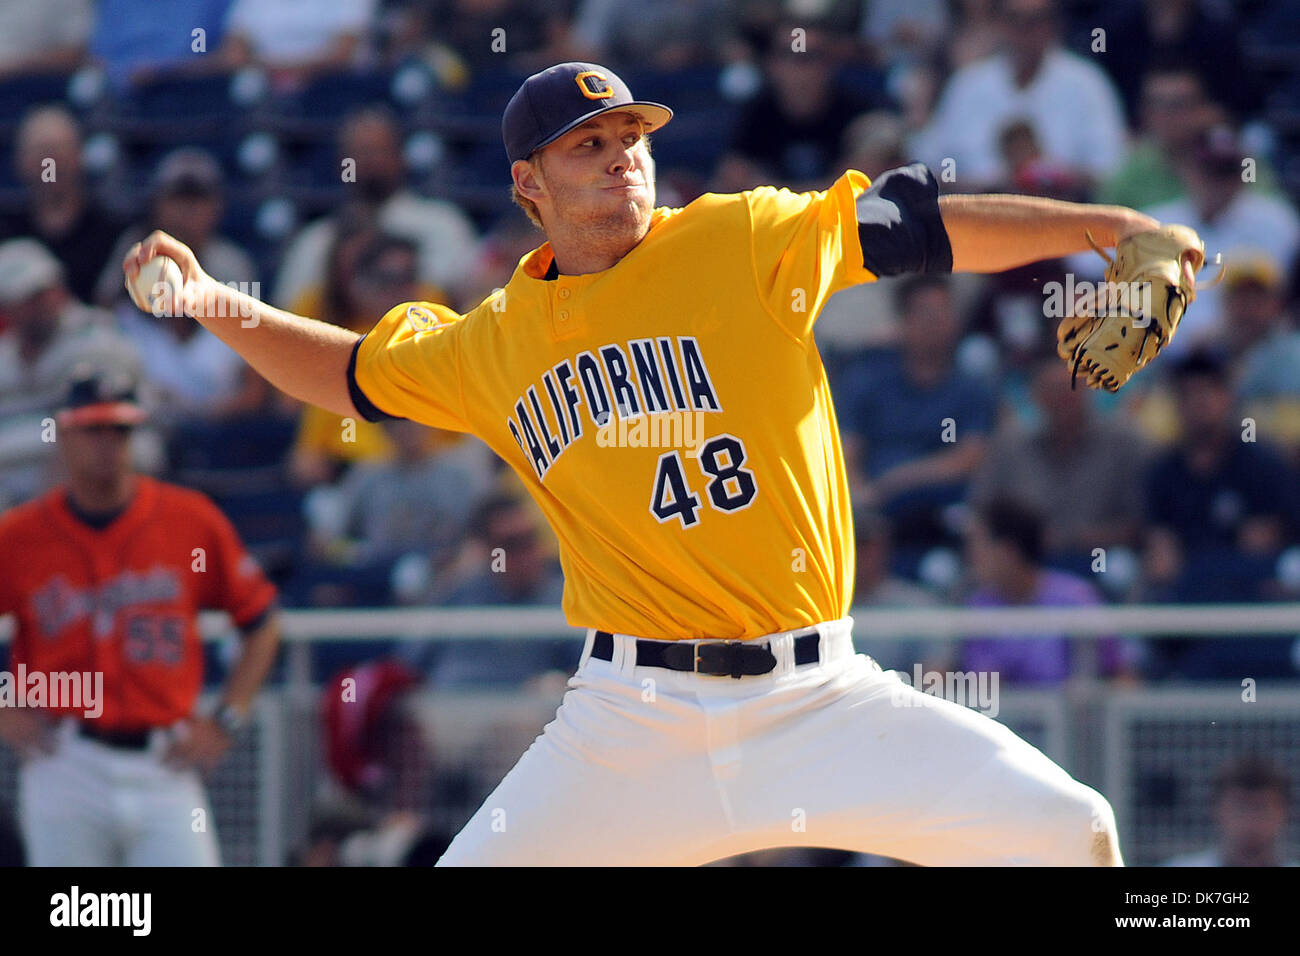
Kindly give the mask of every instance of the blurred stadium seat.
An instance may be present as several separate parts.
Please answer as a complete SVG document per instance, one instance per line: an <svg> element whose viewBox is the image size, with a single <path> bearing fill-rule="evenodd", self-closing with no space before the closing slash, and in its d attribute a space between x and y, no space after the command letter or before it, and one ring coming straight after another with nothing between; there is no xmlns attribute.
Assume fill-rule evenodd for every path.
<svg viewBox="0 0 1300 956"><path fill-rule="evenodd" d="M502 113L511 97L526 77L521 74L503 71L475 75L467 86L460 90L442 92L433 99L431 120L433 128L451 138L482 142L494 139L500 143Z"/></svg>
<svg viewBox="0 0 1300 956"><path fill-rule="evenodd" d="M43 104L58 103L67 106L67 93L70 77L62 74L13 75L0 80L0 137L8 141L23 115L32 108Z"/></svg>
<svg viewBox="0 0 1300 956"><path fill-rule="evenodd" d="M248 547L275 581L284 580L296 565L305 533L301 492L285 480L284 463L297 428L294 419L258 417L209 422L189 421L174 429L168 445L170 479L208 494L230 519Z"/></svg>
<svg viewBox="0 0 1300 956"><path fill-rule="evenodd" d="M318 135L330 137L338 123L349 113L359 108L382 105L393 108L397 105L391 94L393 74L387 71L324 73L299 91L275 98L267 117L270 128L297 135Z"/></svg>
<svg viewBox="0 0 1300 956"><path fill-rule="evenodd" d="M454 202L473 218L480 228L510 209L512 203L509 196L510 164L498 134L496 140L463 142L449 150L448 160L431 178L436 194Z"/></svg>
<svg viewBox="0 0 1300 956"><path fill-rule="evenodd" d="M224 215L219 228L219 232L244 249L261 268L264 288L270 289L270 282L283 250L283 245L295 224L300 222L297 207L283 197L264 198L263 191L250 195L242 190L231 190L227 197Z"/></svg>
<svg viewBox="0 0 1300 956"><path fill-rule="evenodd" d="M1191 550L1186 554L1184 570L1172 597L1175 601L1189 603L1239 602L1264 600L1263 585L1273 578L1277 554L1255 555L1232 549Z"/></svg>
<svg viewBox="0 0 1300 956"><path fill-rule="evenodd" d="M292 444L297 426L295 419L260 417L216 421L188 421L174 431L169 443L168 454L171 473L175 478L197 483L205 488L218 487L211 475L236 473L243 476L243 483L261 485L276 477ZM251 478L253 472L260 474L268 471L275 473L259 481Z"/></svg>
<svg viewBox="0 0 1300 956"><path fill-rule="evenodd" d="M326 606L360 608L383 606L392 603L390 584L392 561L380 561L363 564L338 565L303 559L297 562L292 574L283 581L282 599L287 606L308 607ZM375 653L376 649L370 648L361 650L356 659L362 659Z"/></svg>
<svg viewBox="0 0 1300 956"><path fill-rule="evenodd" d="M1264 0L1264 2L1242 2L1242 40L1252 64L1267 71L1279 69L1300 69L1300 15L1293 0Z"/></svg>
<svg viewBox="0 0 1300 956"><path fill-rule="evenodd" d="M233 100L231 93L231 77L223 74L204 76L168 76L133 88L117 100L119 119L150 124L179 124L183 126L239 123L247 110Z"/></svg>
<svg viewBox="0 0 1300 956"><path fill-rule="evenodd" d="M300 565L300 556L305 530L305 521L302 514L302 493L296 489L283 485L269 490L243 490L233 487L215 497L216 503L236 528L241 538L272 580L280 583L288 579Z"/></svg>

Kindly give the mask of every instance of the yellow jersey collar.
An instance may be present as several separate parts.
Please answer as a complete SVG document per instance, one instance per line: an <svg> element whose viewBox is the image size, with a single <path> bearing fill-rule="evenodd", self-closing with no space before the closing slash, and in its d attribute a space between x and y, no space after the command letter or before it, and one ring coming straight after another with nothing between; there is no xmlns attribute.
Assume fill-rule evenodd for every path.
<svg viewBox="0 0 1300 956"><path fill-rule="evenodd" d="M551 244L548 240L539 247L526 255L519 261L519 269L530 278L538 280L544 280L554 261L554 254ZM666 207L658 207L653 211L649 228L646 235L640 242L644 243L648 239L653 231L674 211Z"/></svg>

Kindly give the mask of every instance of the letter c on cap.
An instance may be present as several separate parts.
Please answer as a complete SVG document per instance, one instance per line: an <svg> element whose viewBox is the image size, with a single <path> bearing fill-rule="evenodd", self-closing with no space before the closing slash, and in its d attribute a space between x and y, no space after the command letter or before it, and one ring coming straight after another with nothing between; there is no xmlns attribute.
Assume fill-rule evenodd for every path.
<svg viewBox="0 0 1300 956"><path fill-rule="evenodd" d="M610 98L614 95L614 91L603 74L597 71L585 71L575 75L575 80L584 97L594 100Z"/></svg>

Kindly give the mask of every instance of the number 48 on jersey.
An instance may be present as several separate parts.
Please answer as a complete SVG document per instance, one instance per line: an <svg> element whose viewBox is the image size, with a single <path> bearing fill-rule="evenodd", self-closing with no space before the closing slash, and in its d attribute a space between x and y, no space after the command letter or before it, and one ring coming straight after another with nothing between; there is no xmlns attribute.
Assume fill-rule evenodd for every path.
<svg viewBox="0 0 1300 956"><path fill-rule="evenodd" d="M756 497L758 488L752 471L743 467L746 457L745 445L738 437L723 433L704 442L696 456L700 470L707 479L704 490L714 510L726 513L742 510L750 506ZM692 490L687 477L684 459L679 450L663 453L658 459L650 510L661 524L677 517L684 529L700 523L701 497Z"/></svg>

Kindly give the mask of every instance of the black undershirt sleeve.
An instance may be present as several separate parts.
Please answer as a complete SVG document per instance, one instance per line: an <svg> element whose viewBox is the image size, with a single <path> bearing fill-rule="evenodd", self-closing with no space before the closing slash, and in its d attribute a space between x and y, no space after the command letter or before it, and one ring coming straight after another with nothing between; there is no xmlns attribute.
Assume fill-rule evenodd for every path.
<svg viewBox="0 0 1300 956"><path fill-rule="evenodd" d="M359 349L366 336L361 336L354 345L347 368L347 382L350 397L355 408L366 421L373 422L397 419L398 416L389 415L375 406L361 390L356 380L356 365Z"/></svg>
<svg viewBox="0 0 1300 956"><path fill-rule="evenodd" d="M930 170L920 162L882 173L857 200L857 214L864 266L878 277L899 275L906 273L951 273L953 263L951 245L938 207L938 184Z"/></svg>
<svg viewBox="0 0 1300 956"><path fill-rule="evenodd" d="M269 618L279 610L280 606L278 598L269 601L267 607L253 618L237 627L243 637L248 637L263 626Z"/></svg>

